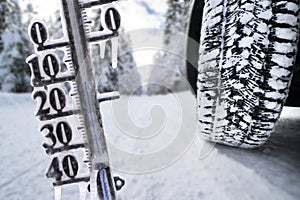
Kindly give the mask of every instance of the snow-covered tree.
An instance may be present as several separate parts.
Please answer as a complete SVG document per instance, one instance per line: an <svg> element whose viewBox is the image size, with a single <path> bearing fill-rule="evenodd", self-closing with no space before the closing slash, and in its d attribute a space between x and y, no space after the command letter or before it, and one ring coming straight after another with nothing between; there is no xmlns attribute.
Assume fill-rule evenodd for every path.
<svg viewBox="0 0 300 200"><path fill-rule="evenodd" d="M53 39L58 39L62 37L63 37L63 33L62 26L60 10L56 10L54 14L50 19L48 23L47 21L48 28L49 26L50 38Z"/></svg>
<svg viewBox="0 0 300 200"><path fill-rule="evenodd" d="M168 0L167 5L168 5L168 9L166 13L166 17L165 36L165 44L167 45L173 43L172 39L173 33L171 32L176 32L185 33L187 26L188 20L189 4L190 0Z"/></svg>
<svg viewBox="0 0 300 200"><path fill-rule="evenodd" d="M35 18L36 15L38 14L36 10L38 9L33 5L30 3L28 3L24 9L23 7L22 13L22 17L24 24L25 27L28 27L32 19Z"/></svg>
<svg viewBox="0 0 300 200"><path fill-rule="evenodd" d="M185 79L186 75L185 60L183 56L184 54L185 41L183 35L186 31L188 20L189 4L189 0L168 0L168 9L166 13L166 22L164 36L164 50L159 52L155 55L154 62L157 66L152 69L149 79L149 83L155 83L151 84L147 87L147 94L162 94L170 92L170 90L179 91L189 88Z"/></svg>
<svg viewBox="0 0 300 200"><path fill-rule="evenodd" d="M0 90L7 92L26 92L30 91L30 76L29 69L25 62L26 57L31 54L31 47L27 33L27 27L22 23L22 19L20 9L17 0L2 0L0 4L1 15L0 30L0 84Z"/></svg>

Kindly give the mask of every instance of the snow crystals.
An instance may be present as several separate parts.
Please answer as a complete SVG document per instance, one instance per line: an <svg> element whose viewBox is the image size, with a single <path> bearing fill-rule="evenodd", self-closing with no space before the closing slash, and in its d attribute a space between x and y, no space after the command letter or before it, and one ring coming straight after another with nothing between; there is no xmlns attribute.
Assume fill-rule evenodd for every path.
<svg viewBox="0 0 300 200"><path fill-rule="evenodd" d="M251 47L251 43L252 45L254 40L253 37L244 37L244 39L243 37L239 43L239 47Z"/></svg>

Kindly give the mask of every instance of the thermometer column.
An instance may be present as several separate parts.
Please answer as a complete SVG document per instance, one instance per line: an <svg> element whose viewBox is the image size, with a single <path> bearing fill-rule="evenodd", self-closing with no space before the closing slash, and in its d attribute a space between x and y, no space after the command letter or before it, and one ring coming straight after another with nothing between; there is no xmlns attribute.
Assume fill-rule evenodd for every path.
<svg viewBox="0 0 300 200"><path fill-rule="evenodd" d="M106 143L102 124L100 111L96 96L94 76L91 64L88 44L86 40L86 33L84 27L84 23L82 19L82 9L78 0L62 0L62 4L70 45L72 59L77 76L76 81L77 88L80 101L84 127L91 155L91 178L90 182L91 186L91 194L98 194L98 199L112 200L116 198L113 181L110 171L108 155L106 147Z"/></svg>

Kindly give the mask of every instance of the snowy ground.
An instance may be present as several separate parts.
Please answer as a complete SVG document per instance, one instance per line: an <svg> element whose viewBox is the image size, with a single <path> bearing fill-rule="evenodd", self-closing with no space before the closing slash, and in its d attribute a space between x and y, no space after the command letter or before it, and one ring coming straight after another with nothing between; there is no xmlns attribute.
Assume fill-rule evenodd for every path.
<svg viewBox="0 0 300 200"><path fill-rule="evenodd" d="M300 109L294 108L285 108L280 121L277 126L275 133L267 144L261 148L254 150L243 150L217 145L205 156L199 152L205 143L209 149L210 145L196 137L193 142L181 157L171 164L161 166L162 169L153 171L149 167L149 172L136 174L123 172L129 171L140 164L143 169L143 163L138 161L126 168L126 160L119 157L115 159L114 154L109 155L116 168L114 172L126 179L126 187L118 194L123 200L166 200L231 199L276 199L280 200L299 199L300 195L300 130ZM0 169L0 199L11 200L24 199L28 200L43 199L54 199L50 180L46 179L44 173L50 160L41 147L42 137L37 130L38 123L33 116L36 104L31 99L29 94L16 95L8 94L0 94L0 156L1 160ZM112 108L120 108L123 104L117 102L114 104L106 103L101 106L104 117L104 126L109 139L114 145L118 145L125 151L136 153L154 152L156 149L167 146L171 140L175 140L180 125L185 119L180 118L185 111L177 103L182 102L192 109L196 108L193 97L189 92L179 94L173 95L146 97L134 97L129 100L129 118L141 129L130 127L130 130L144 130L152 123L156 123L160 116L155 114L162 114L165 120L157 135L141 140L134 140L124 133L125 125L112 115L118 115L119 110L112 112ZM163 115L158 108L153 110L151 119L150 112L153 105L159 105L164 111ZM194 115L188 115L191 122L195 119ZM64 199L75 199L70 197Z"/></svg>

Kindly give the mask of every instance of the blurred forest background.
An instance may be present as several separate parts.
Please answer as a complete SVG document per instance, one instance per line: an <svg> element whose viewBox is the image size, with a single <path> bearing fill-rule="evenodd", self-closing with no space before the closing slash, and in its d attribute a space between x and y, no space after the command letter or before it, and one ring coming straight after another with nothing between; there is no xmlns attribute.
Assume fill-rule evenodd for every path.
<svg viewBox="0 0 300 200"><path fill-rule="evenodd" d="M98 92L105 92L118 90L123 94L146 94L150 95L159 94L165 94L171 91L180 91L187 90L185 66L185 60L167 51L159 51L155 52L152 59L153 63L153 68L149 70L149 74L144 74L138 69L141 62L137 64L136 58L133 54L130 35L125 33L130 29L129 25L138 23L136 20L132 21L125 16L126 23L122 28L119 40L119 49L118 66L115 70L111 67L111 42L107 40L105 50L105 59L100 59L100 45L94 45L91 49L91 54L98 84ZM27 35L27 28L31 20L41 16L42 12L39 7L44 2L33 0L1 0L0 7L0 82L0 92L26 93L31 91L30 80L30 73L29 68L25 62L26 58L34 52L33 46ZM186 32L189 8L189 0L130 0L130 2L120 2L121 15L126 15L135 11L142 16L134 16L145 21L151 18L154 24L153 29L158 27L164 31L164 35L162 39L164 49L178 49L183 55L184 51L184 41L179 41L175 38L177 32L184 33ZM46 15L43 19L48 26L51 39L57 39L63 36L61 25L61 19L58 5L53 10L50 17ZM100 10L94 9L91 16L94 22L92 30L101 30L100 17ZM126 78L122 78L126 74L130 74ZM58 55L63 56L58 51Z"/></svg>

